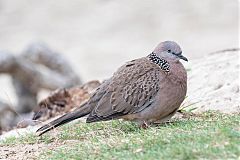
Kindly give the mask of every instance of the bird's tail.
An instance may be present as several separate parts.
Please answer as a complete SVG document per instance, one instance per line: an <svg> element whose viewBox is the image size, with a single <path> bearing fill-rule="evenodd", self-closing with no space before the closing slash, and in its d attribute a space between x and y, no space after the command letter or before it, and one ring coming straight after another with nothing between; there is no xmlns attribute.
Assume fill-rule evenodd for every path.
<svg viewBox="0 0 240 160"><path fill-rule="evenodd" d="M80 118L90 113L91 112L91 108L86 104L88 103L86 103L82 105L79 109L75 110L72 112L66 114L41 127L36 131L39 136L40 136L45 133L59 126L69 122L78 118Z"/></svg>

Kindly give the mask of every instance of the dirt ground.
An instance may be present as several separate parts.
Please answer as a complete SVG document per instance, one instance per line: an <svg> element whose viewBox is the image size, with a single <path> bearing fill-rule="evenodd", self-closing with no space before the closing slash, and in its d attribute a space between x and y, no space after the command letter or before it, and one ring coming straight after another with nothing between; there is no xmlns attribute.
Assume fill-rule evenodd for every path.
<svg viewBox="0 0 240 160"><path fill-rule="evenodd" d="M13 146L0 146L0 151L1 149L0 155L0 159L4 159L19 160L32 160L39 156L41 150L49 146L46 144L41 143L39 144L32 144L34 145L28 144L21 144Z"/></svg>
<svg viewBox="0 0 240 160"><path fill-rule="evenodd" d="M76 144L77 142L77 140L67 140L63 142L61 142L55 141L51 143L48 144L40 142L39 143L29 144L20 144L12 146L0 146L0 159L4 159L19 160L34 160L38 158L42 151L51 150L59 146L64 145Z"/></svg>

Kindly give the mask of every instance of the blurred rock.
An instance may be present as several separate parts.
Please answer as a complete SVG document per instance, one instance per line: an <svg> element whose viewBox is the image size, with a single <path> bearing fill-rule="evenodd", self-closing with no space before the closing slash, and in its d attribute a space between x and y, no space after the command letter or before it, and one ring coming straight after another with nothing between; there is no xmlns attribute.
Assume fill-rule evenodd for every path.
<svg viewBox="0 0 240 160"><path fill-rule="evenodd" d="M33 114L33 113L29 112L31 113L20 114L16 112L13 108L6 103L0 102L0 133L1 135L3 131L4 132L11 130L15 128L24 128L30 125L35 125L36 123L31 118Z"/></svg>
<svg viewBox="0 0 240 160"><path fill-rule="evenodd" d="M15 118L17 115L15 111L6 103L2 102L0 102L0 133L5 130L10 130L15 124Z"/></svg>
<svg viewBox="0 0 240 160"><path fill-rule="evenodd" d="M40 43L33 43L26 48L21 54L15 55L9 52L0 51L0 74L7 74L11 79L12 84L16 94L17 100L17 105L11 105L1 102L0 103L0 126L2 130L8 130L14 128L18 123L18 127L23 127L35 123L30 119L29 121L29 116L33 110L37 106L38 96L40 92L44 89L50 91L54 90L58 88L67 88L81 84L81 81L79 77L74 71L71 66L71 65L63 55L57 52L50 49L46 44Z"/></svg>

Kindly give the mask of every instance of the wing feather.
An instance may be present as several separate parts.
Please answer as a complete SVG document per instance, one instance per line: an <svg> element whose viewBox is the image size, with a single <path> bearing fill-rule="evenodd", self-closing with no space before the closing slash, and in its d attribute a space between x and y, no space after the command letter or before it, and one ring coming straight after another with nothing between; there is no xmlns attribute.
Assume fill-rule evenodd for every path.
<svg viewBox="0 0 240 160"><path fill-rule="evenodd" d="M122 66L118 71L114 73L113 77L107 81L108 83L103 90L101 87L99 90L102 94L95 94L101 97L95 98L93 95L92 99L98 99L98 102L94 101L96 106L87 119L87 122L92 122L96 121L114 119L127 114L130 114L139 112L150 106L153 102L156 95L160 88L160 84L161 78L160 74L162 73L159 67L145 58L135 60L131 61ZM89 102L91 104L91 98Z"/></svg>

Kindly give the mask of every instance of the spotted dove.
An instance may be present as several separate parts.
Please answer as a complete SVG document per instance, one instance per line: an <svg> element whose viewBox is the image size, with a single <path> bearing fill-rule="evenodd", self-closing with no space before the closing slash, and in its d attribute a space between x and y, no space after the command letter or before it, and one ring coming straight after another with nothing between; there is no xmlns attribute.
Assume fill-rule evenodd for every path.
<svg viewBox="0 0 240 160"><path fill-rule="evenodd" d="M117 70L110 79L103 82L93 94L88 101L75 111L68 113L44 126L43 126L37 130L38 136L56 127L69 122L75 119L88 115L86 122L88 123L100 121L104 121L116 119L122 119L136 122L140 125L147 125L157 121L159 122L163 122L170 119L176 112L185 98L187 87L187 74L185 68L179 60L181 59L187 61L187 58L183 56L180 46L176 43L172 41L164 41L157 46L152 53L145 57L133 60L126 63Z"/></svg>

